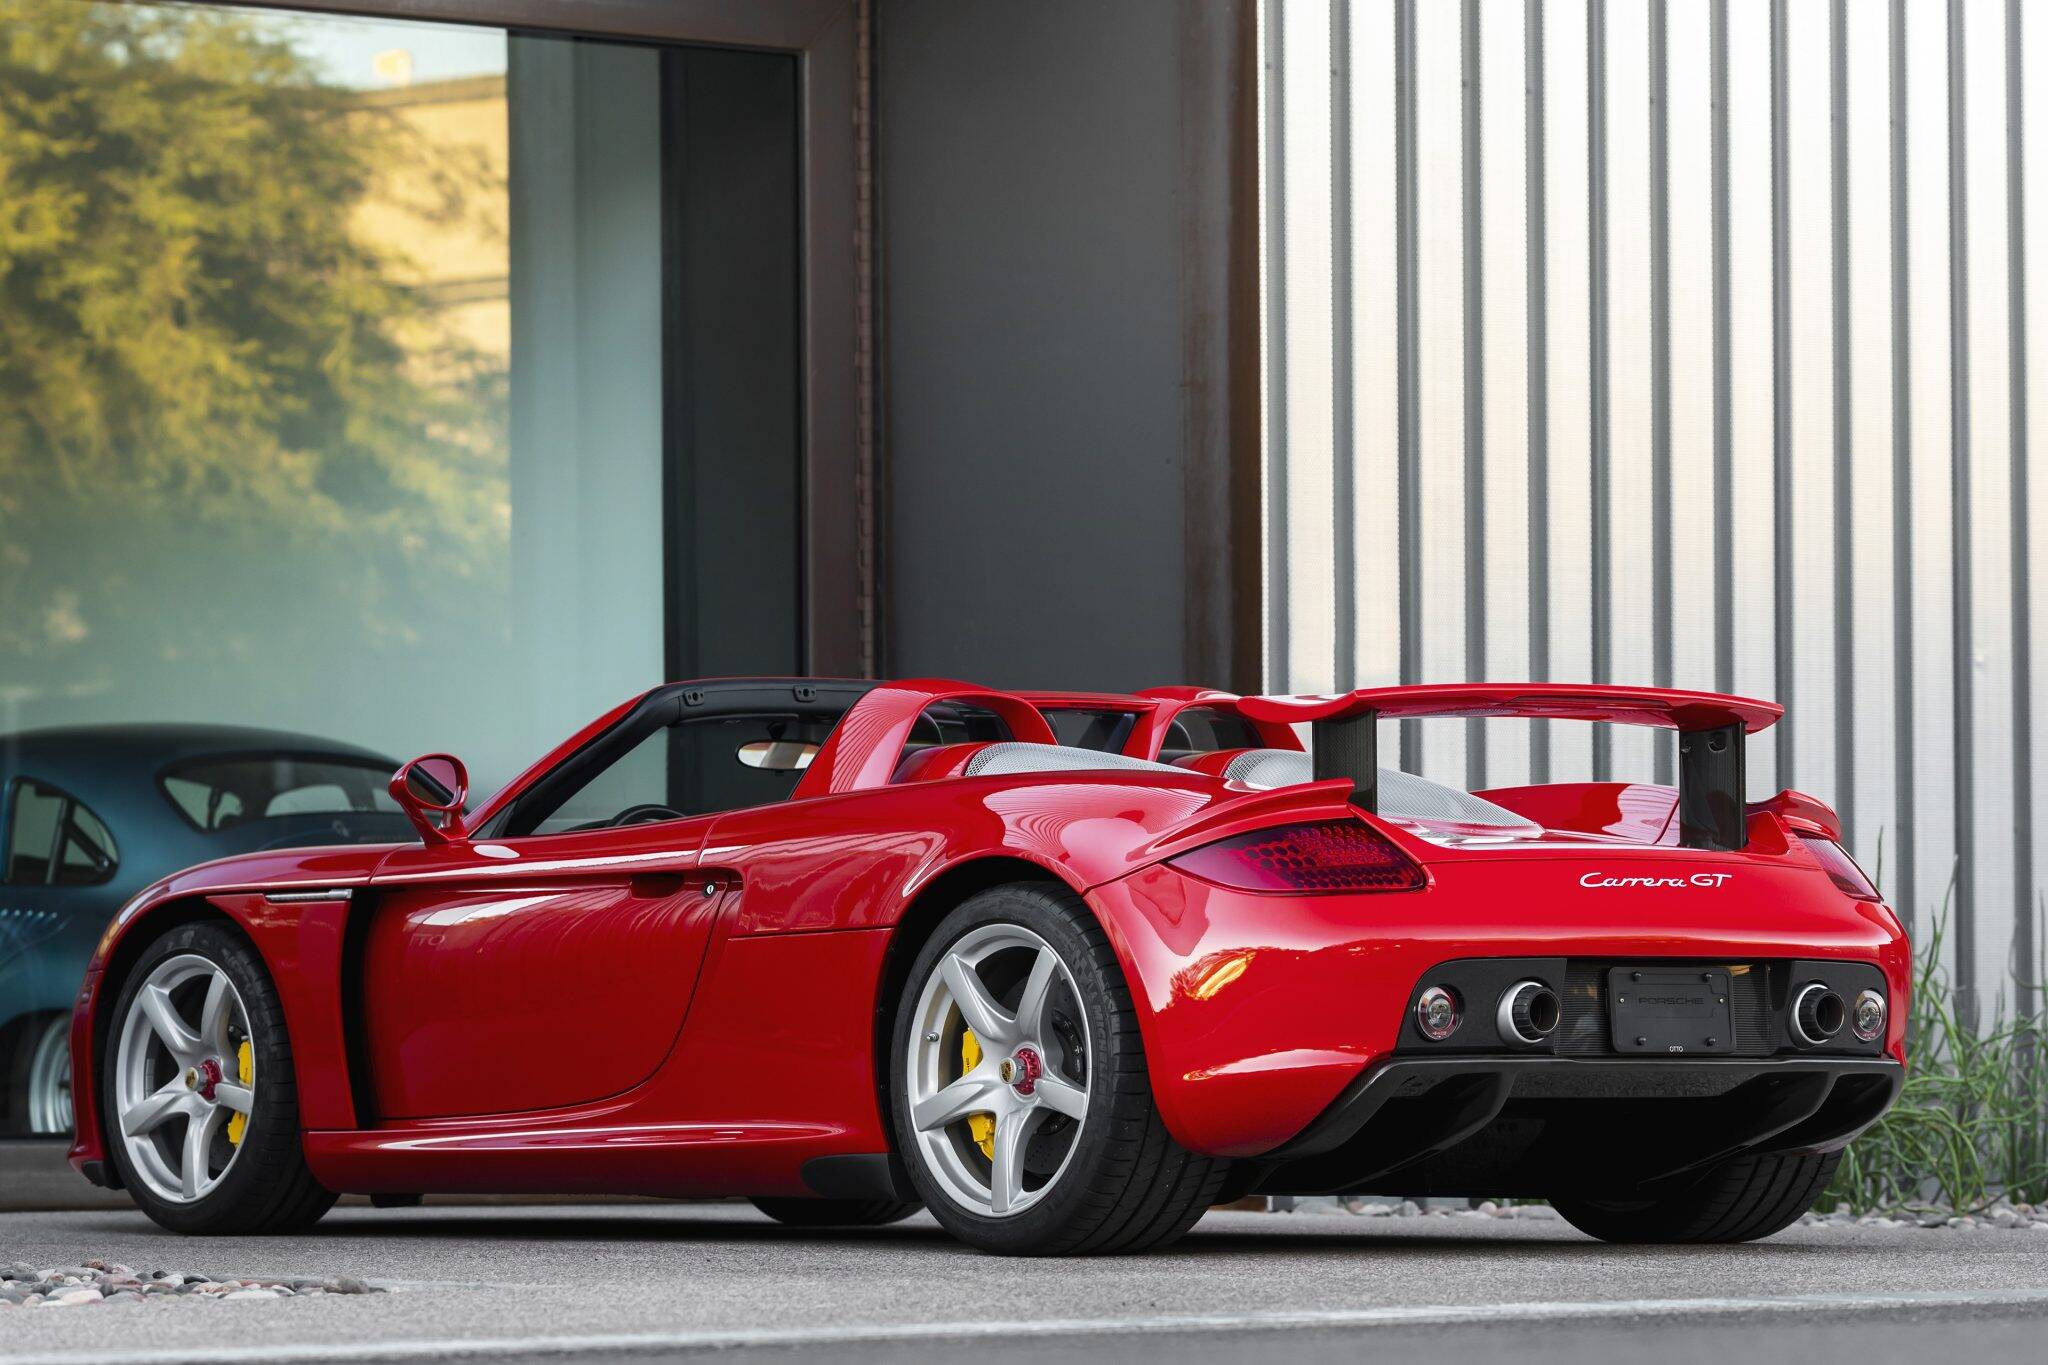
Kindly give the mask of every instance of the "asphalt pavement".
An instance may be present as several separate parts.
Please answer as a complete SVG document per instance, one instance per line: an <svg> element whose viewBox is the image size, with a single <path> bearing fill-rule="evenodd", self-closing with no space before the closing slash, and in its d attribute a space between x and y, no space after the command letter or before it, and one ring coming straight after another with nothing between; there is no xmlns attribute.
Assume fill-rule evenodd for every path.
<svg viewBox="0 0 2048 1365"><path fill-rule="evenodd" d="M99 1189L87 1183L68 1164L65 1156L69 1141L46 1138L0 1139L0 1212L132 1207L132 1202L124 1193Z"/></svg>
<svg viewBox="0 0 2048 1365"><path fill-rule="evenodd" d="M1139 1257L1022 1261L981 1256L957 1246L924 1217L881 1231L824 1235L780 1229L741 1205L648 1205L338 1210L309 1235L256 1239L174 1239L130 1211L0 1213L0 1259L53 1267L97 1258L229 1278L353 1276L393 1287L388 1294L240 1302L194 1300L57 1308L0 1308L0 1362L390 1361L464 1357L521 1360L788 1359L801 1361L1170 1359L1184 1365L1268 1355L1289 1360L1445 1359L1460 1362L1580 1362L1654 1355L1659 1364L1933 1360L1961 1354L2039 1360L2048 1337L2048 1232L1812 1225L1742 1248L1617 1248L1589 1241L1558 1222L1214 1212L1172 1251Z"/></svg>

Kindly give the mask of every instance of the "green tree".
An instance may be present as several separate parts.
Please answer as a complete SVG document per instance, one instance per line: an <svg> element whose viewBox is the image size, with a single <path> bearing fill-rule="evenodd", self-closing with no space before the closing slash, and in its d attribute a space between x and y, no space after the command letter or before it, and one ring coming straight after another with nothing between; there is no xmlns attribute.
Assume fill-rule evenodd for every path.
<svg viewBox="0 0 2048 1365"><path fill-rule="evenodd" d="M501 601L508 539L502 366L439 330L400 260L358 238L352 216L394 166L427 167L440 214L470 213L469 198L499 192L478 166L426 145L399 120L320 80L308 62L259 19L204 9L48 0L0 0L0 695L36 700L132 690L134 671L231 670L241 657L296 658L310 670L408 649L437 613L480 610L469 589L488 586ZM252 612L250 586L219 577L277 565L280 590ZM438 602L419 602L421 582L438 585Z"/></svg>

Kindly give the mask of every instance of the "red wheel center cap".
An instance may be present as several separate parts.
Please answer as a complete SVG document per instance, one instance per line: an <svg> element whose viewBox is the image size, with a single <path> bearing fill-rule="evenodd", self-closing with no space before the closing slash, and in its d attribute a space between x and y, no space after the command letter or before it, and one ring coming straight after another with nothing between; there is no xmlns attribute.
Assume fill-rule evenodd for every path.
<svg viewBox="0 0 2048 1365"><path fill-rule="evenodd" d="M223 1078L223 1071L217 1059L208 1058L201 1063L198 1069L200 1083L196 1088L201 1097L210 1102L214 1100L216 1088Z"/></svg>
<svg viewBox="0 0 2048 1365"><path fill-rule="evenodd" d="M1034 1092L1037 1080L1043 1072L1043 1065L1040 1057L1034 1049L1027 1047L1019 1049L1015 1055L1012 1077L1013 1087L1019 1095L1029 1096Z"/></svg>

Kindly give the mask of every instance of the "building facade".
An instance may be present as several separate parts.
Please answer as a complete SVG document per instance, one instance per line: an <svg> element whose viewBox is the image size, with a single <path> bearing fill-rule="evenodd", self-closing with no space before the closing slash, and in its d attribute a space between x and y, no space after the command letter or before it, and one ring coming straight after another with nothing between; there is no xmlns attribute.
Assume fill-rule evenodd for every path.
<svg viewBox="0 0 2048 1365"><path fill-rule="evenodd" d="M318 0L246 4L0 0L0 1129L58 1127L68 1003L115 889L167 874L163 841L111 827L48 769L57 748L81 771L112 772L122 723L161 747L233 723L237 788L179 808L162 751L135 817L273 837L287 818L332 817L313 837L341 837L385 801L380 786L298 761L334 740L392 759L434 749L462 754L481 794L617 702L666 680L727 675L958 676L998 685L1130 688L1191 680L1254 687L1260 667L1256 7L1250 0L1131 6L974 0ZM688 758L661 754L672 787L693 777Z"/></svg>
<svg viewBox="0 0 2048 1365"><path fill-rule="evenodd" d="M1942 925L1954 980L1986 1010L2037 982L2047 831L2038 756L2041 475L2048 206L2029 155L2048 145L2048 18L2015 0L1459 0L1268 0L1262 15L1265 264L1267 683L1289 691L1456 678L1608 680L1743 692L1782 700L1789 719L1750 749L1751 795L1797 787L1839 808L1854 849L1924 939ZM1669 778L1673 753L1642 734L1459 721L1411 727L1399 742L1406 766L1475 788L1566 777Z"/></svg>
<svg viewBox="0 0 2048 1365"><path fill-rule="evenodd" d="M229 5L0 0L0 194L21 212L0 250L0 563L0 733L96 721L242 719L402 752L460 746L486 788L620 697L668 678L730 674L960 674L999 683L1134 687L1193 678L1246 681L1257 672L1255 7L1232 0L1180 8L790 0L738 8L715 0L463 0Z"/></svg>

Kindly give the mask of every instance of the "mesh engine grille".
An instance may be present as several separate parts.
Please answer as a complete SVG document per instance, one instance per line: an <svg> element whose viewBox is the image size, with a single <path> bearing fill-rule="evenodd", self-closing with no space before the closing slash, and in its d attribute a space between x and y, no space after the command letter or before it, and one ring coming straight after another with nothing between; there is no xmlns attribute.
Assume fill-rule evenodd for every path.
<svg viewBox="0 0 2048 1365"><path fill-rule="evenodd" d="M1557 1054L1568 1056L1614 1056L1606 997L1606 972L1622 963L1574 959L1568 963L1556 1047ZM1775 1051L1770 1003L1769 974L1767 967L1738 964L1725 964L1732 974L1730 1003L1734 1034L1734 1053L1737 1057L1766 1057Z"/></svg>

